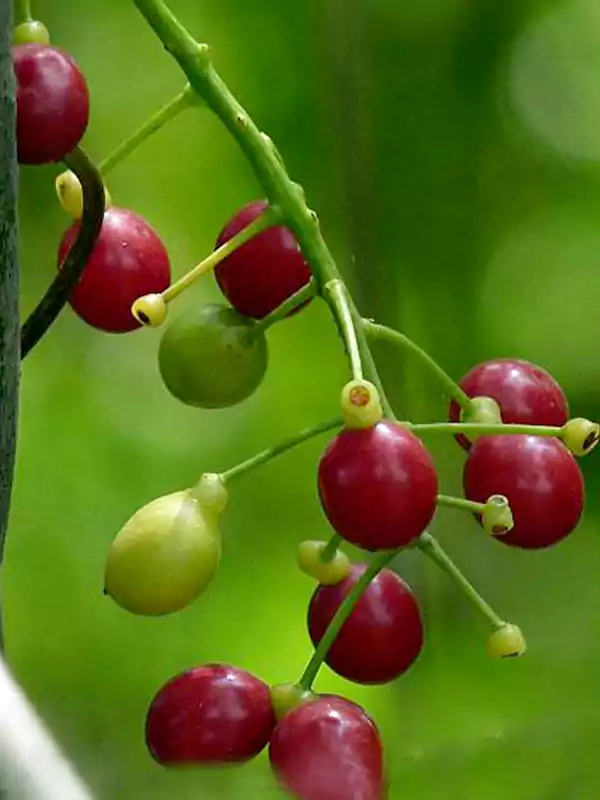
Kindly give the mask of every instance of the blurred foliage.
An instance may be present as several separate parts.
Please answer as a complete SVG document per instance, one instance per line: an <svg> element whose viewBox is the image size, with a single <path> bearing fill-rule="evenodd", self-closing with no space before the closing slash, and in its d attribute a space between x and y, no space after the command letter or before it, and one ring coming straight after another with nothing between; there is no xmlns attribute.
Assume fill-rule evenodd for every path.
<svg viewBox="0 0 600 800"><path fill-rule="evenodd" d="M198 37L211 42L218 70L284 155L293 177L301 181L364 313L404 329L458 376L479 359L514 354L544 364L564 385L576 414L600 418L597 299L600 292L600 129L598 122L600 11L594 0L418 0L309 0L305 2L173 0L173 8ZM144 750L143 725L147 704L164 680L197 662L224 660L247 668L269 681L294 680L311 652L303 618L312 586L294 567L296 543L329 535L315 492L315 464L324 441L313 441L237 485L223 520L224 556L219 576L207 594L182 614L154 621L128 615L102 596L103 560L114 534L135 509L156 496L189 485L202 471L226 468L269 443L333 413L346 364L323 304L317 304L270 332L270 368L262 388L242 407L207 413L179 406L162 387L156 367L157 332L107 336L86 328L69 310L24 365L19 458L4 582L8 655L19 678L60 741L102 799L277 798L264 756L248 767L225 771L165 771L154 764ZM523 626L531 649L519 662L491 663L485 656L486 629L444 577L412 553L396 565L420 595L428 625L428 645L417 665L396 685L371 689L349 686L324 669L317 688L344 693L362 703L376 718L384 735L394 798L426 800L589 800L600 793L596 753L600 604L596 455L584 463L590 501L584 522L571 539L546 553L517 552L485 539L472 519L448 510L434 524L439 537L502 616ZM157 135L112 174L108 185L116 201L145 215L164 239L178 276L209 251L223 222L260 191L234 143L207 111L193 109ZM89 78L94 112L84 146L98 160L182 86L183 78L129 1L118 0L37 0L33 10L50 27L54 43L72 52ZM67 223L54 198L55 167L21 171L23 315L53 277L58 239ZM383 348L377 354L394 400L406 415L428 421L445 417L445 401L420 367ZM431 441L445 492L459 491L462 455L451 441ZM178 302L199 303L219 296L210 278Z"/></svg>

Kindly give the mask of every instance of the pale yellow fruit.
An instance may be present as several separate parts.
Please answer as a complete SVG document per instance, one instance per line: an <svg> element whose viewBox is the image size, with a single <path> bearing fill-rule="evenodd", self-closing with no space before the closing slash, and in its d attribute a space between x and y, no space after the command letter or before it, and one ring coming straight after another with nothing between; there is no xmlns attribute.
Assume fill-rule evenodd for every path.
<svg viewBox="0 0 600 800"><path fill-rule="evenodd" d="M56 179L55 184L57 195L62 208L71 216L75 219L80 219L83 214L83 197L82 188L79 179L72 171L68 170L59 175ZM105 186L105 207L109 207L112 201L109 193Z"/></svg>
<svg viewBox="0 0 600 800"><path fill-rule="evenodd" d="M109 551L105 574L105 591L123 608L133 613L145 615L161 615L174 612L187 606L205 590L219 565L221 550L220 536L214 515L206 515L201 505L193 496L189 489L158 498L137 511L118 533Z"/></svg>

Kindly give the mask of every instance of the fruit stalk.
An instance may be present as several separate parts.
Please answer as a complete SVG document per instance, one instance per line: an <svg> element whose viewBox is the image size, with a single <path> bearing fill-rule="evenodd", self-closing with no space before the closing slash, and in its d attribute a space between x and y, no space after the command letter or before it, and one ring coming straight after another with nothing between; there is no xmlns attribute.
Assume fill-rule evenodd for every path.
<svg viewBox="0 0 600 800"><path fill-rule="evenodd" d="M410 429L414 434L429 433L448 433L454 435L461 434L482 436L487 435L528 435L561 438L563 429L557 426L550 426L502 423L498 424L472 423L458 423L444 422L442 423L425 423L409 424Z"/></svg>
<svg viewBox="0 0 600 800"><path fill-rule="evenodd" d="M137 148L141 144L152 135L178 116L183 111L198 103L198 96L188 83L185 88L157 112L142 124L143 125L124 141L120 143L116 149L99 164L98 169L102 174L106 175Z"/></svg>
<svg viewBox="0 0 600 800"><path fill-rule="evenodd" d="M299 308L303 304L316 296L316 288L313 278L308 283L292 295L269 314L256 322L256 329L265 331L273 325L287 318L291 312Z"/></svg>
<svg viewBox="0 0 600 800"><path fill-rule="evenodd" d="M214 112L236 140L251 165L271 204L279 207L286 223L295 235L311 268L321 294L328 282L341 279L337 266L321 232L318 217L306 204L302 187L290 179L282 159L270 138L261 132L244 108L238 102L213 66L208 45L197 42L173 14L163 0L134 0L136 6L162 42L165 48L174 58L199 96ZM392 416L392 411L386 398L372 358L365 358L368 345L355 305L350 301L350 312L355 333L365 366L366 375L379 389L386 416ZM323 293L337 322L340 318L336 294ZM340 328L348 353L351 349L344 330Z"/></svg>
<svg viewBox="0 0 600 800"><path fill-rule="evenodd" d="M19 318L18 314L19 292L17 208L17 168L15 134L15 84L10 55L10 47L12 28L12 3L1 3L0 8L0 565L3 557L11 497L16 443L19 375ZM2 645L1 628L0 624L0 649Z"/></svg>
<svg viewBox="0 0 600 800"><path fill-rule="evenodd" d="M16 22L19 23L32 21L31 4L30 0L15 0L15 14ZM10 5L10 3L5 3L6 7Z"/></svg>
<svg viewBox="0 0 600 800"><path fill-rule="evenodd" d="M21 358L23 359L39 341L56 319L66 303L71 292L77 283L93 251L102 226L105 207L105 192L100 174L81 148L77 147L64 158L65 165L79 178L83 192L83 214L77 238L47 291L21 328Z"/></svg>
<svg viewBox="0 0 600 800"><path fill-rule="evenodd" d="M437 505L454 508L470 512L476 514L482 514L485 509L485 504L468 500L464 498L454 497L441 494L437 496Z"/></svg>

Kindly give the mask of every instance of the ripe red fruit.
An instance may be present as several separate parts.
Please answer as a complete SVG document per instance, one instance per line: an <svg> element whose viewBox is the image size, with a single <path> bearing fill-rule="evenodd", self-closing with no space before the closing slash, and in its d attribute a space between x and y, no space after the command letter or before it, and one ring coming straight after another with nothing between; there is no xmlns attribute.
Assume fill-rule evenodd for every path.
<svg viewBox="0 0 600 800"><path fill-rule="evenodd" d="M271 739L269 752L272 768L283 786L299 800L382 800L385 795L385 782L382 745L378 731L374 723L362 708L342 698L333 696L323 696L294 708L280 721Z"/></svg>
<svg viewBox="0 0 600 800"><path fill-rule="evenodd" d="M367 550L392 549L407 545L422 533L435 514L437 491L437 477L433 463L423 443L404 426L384 420L371 428L350 430L346 428L331 441L320 460L318 474L318 490L324 510L332 526L344 539Z"/></svg>
<svg viewBox="0 0 600 800"><path fill-rule="evenodd" d="M551 438L517 435L482 437L476 441L465 464L463 480L466 498L482 503L492 494L503 494L508 498L515 522L514 529L496 538L505 544L526 549L537 549L550 546L565 538L576 526L582 514L585 498L585 490L582 474L574 457L559 440Z"/></svg>
<svg viewBox="0 0 600 800"><path fill-rule="evenodd" d="M503 423L561 426L569 420L569 408L567 400L560 386L548 372L536 365L524 360L507 358L492 360L479 364L469 371L460 381L460 385L469 397L490 397L499 402ZM454 422L460 421L460 408L456 402L452 401L449 408L449 419ZM468 450L471 446L471 441L462 434L455 438L463 448Z"/></svg>
<svg viewBox="0 0 600 800"><path fill-rule="evenodd" d="M218 264L215 269L215 276L220 289L236 310L243 315L259 319L263 318L309 282L311 273L292 232L286 226L273 226L258 234ZM228 222L219 235L216 248L222 245L260 216L268 206L267 201L262 200L246 205Z"/></svg>
<svg viewBox="0 0 600 800"><path fill-rule="evenodd" d="M170 268L168 255L160 239L150 225L141 217L129 210L112 207L105 211L102 227L98 240L81 277L70 298L70 304L78 315L88 324L105 331L115 333L127 332L141 327L130 310L133 303L140 295L161 292L170 285ZM61 242L57 261L62 264L79 231L80 223L76 222L66 231Z"/></svg>
<svg viewBox="0 0 600 800"><path fill-rule="evenodd" d="M60 160L78 144L87 127L89 116L89 96L86 81L72 57L60 49L43 44L25 44L12 47L12 57L17 83L17 137L18 159L21 164L41 164Z"/></svg>
<svg viewBox="0 0 600 800"><path fill-rule="evenodd" d="M171 680L158 692L149 709L146 721L146 744L155 760L166 766L189 763L208 764L238 763L250 760L265 748L276 724L269 688L266 684L246 671L222 664L207 664L182 673Z"/></svg>
<svg viewBox="0 0 600 800"><path fill-rule="evenodd" d="M326 657L326 662L335 672L349 680L365 684L379 684L393 680L408 669L418 657L423 645L423 627L418 603L406 583L393 571L384 568L372 581L354 608L338 634ZM341 603L366 569L366 564L354 565L350 576L336 585L318 587L311 600L308 612L308 625L311 639L315 647L322 638Z"/></svg>

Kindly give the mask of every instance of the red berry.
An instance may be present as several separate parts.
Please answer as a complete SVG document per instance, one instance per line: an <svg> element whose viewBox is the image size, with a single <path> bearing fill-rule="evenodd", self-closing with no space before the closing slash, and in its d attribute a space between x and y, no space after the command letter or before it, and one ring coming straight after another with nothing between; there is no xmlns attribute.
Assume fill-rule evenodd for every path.
<svg viewBox="0 0 600 800"><path fill-rule="evenodd" d="M272 768L283 786L299 800L381 800L385 795L385 782L382 746L378 731L374 723L362 708L342 698L333 696L323 696L294 708L280 721L271 739L269 752Z"/></svg>
<svg viewBox="0 0 600 800"><path fill-rule="evenodd" d="M349 680L365 684L377 684L391 681L407 670L417 658L423 646L423 627L418 604L410 589L398 575L389 569L384 569L372 581L356 605L337 636L327 655L326 662L335 672ZM322 638L341 603L366 569L366 564L354 565L350 576L336 585L318 587L311 600L308 613L308 624L311 639L315 647Z"/></svg>
<svg viewBox="0 0 600 800"><path fill-rule="evenodd" d="M532 363L518 359L495 359L477 365L461 379L460 385L469 397L490 397L499 402L503 423L561 426L569 420L569 408L567 400L560 386L548 372ZM452 400L449 409L449 419L454 422L460 421L460 407ZM468 450L471 446L470 440L462 434L456 437L463 448Z"/></svg>
<svg viewBox="0 0 600 800"><path fill-rule="evenodd" d="M582 513L585 499L585 490L582 476L576 460L561 442L552 438L519 435L484 436L476 441L466 462L463 479L465 494L471 501L484 502L492 494L503 494L508 498L515 522L513 530L497 537L498 541L513 546L528 549L545 548L565 538L576 526Z"/></svg>
<svg viewBox="0 0 600 800"><path fill-rule="evenodd" d="M215 276L220 289L237 311L244 315L259 319L263 318L309 282L311 273L294 236L286 226L273 226L258 234L218 264L215 269ZM269 204L263 200L247 204L229 221L219 235L216 248L222 245L260 216Z"/></svg>
<svg viewBox="0 0 600 800"><path fill-rule="evenodd" d="M41 164L60 160L78 144L87 127L89 116L89 96L86 81L72 57L60 49L43 44L25 44L12 47L12 56L17 83L17 145L19 162L23 164Z"/></svg>
<svg viewBox="0 0 600 800"><path fill-rule="evenodd" d="M98 240L81 277L70 298L70 305L85 322L104 331L117 333L130 331L140 327L131 310L132 303L142 295L161 292L170 285L170 268L168 255L161 241L155 232L145 220L130 210L111 207L105 211L102 227ZM76 222L66 231L61 242L57 260L62 264L79 231L80 223Z"/></svg>
<svg viewBox="0 0 600 800"><path fill-rule="evenodd" d="M270 738L276 723L268 685L244 670L221 664L209 664L194 668L175 677L158 692L149 709L146 722L146 743L153 757L160 763L167 766L187 763L218 764L243 762L251 759L264 749Z"/></svg>
<svg viewBox="0 0 600 800"><path fill-rule="evenodd" d="M404 426L384 420L371 428L350 430L346 428L330 442L319 463L318 482L319 495L325 512L334 529L346 540L367 550L392 549L407 545L422 533L435 514L437 491L437 476L431 458L422 442Z"/></svg>

